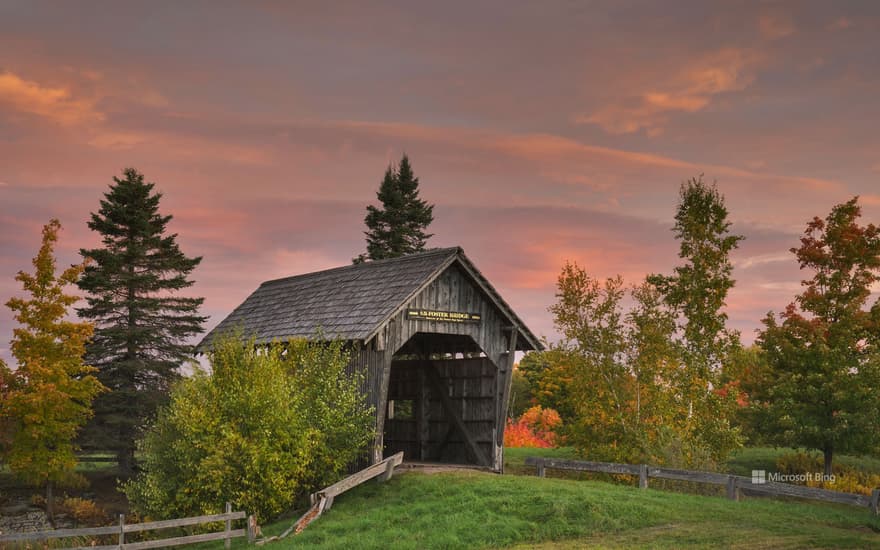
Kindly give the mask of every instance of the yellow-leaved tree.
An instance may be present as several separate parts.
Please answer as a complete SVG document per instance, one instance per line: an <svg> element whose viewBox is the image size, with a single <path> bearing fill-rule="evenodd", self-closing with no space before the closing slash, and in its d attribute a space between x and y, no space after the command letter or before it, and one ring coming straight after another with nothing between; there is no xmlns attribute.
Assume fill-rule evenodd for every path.
<svg viewBox="0 0 880 550"><path fill-rule="evenodd" d="M76 465L74 438L81 427L92 414L91 402L104 388L91 373L95 370L82 362L86 343L92 334L93 324L71 321L68 317L69 309L79 298L65 293L65 286L75 284L84 266L72 266L57 274L54 248L61 225L55 218L43 228L41 248L33 261L34 273L19 272L15 279L21 283L26 296L9 300L7 304L20 326L14 329L11 351L17 362L17 369L3 372L4 388L1 393L0 416L9 432L4 451L6 462L13 473L28 484L46 488L47 515L53 521L53 486L75 483L82 479L74 470Z"/></svg>

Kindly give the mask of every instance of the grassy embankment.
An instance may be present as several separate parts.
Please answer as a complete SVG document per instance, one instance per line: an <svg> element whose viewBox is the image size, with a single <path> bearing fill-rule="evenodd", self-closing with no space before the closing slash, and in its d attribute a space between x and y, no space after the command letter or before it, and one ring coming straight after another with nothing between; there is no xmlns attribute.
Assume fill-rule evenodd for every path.
<svg viewBox="0 0 880 550"><path fill-rule="evenodd" d="M405 473L384 484L368 483L339 498L332 509L299 535L273 543L268 548L471 548L518 547L561 548L649 546L653 548L708 547L775 548L880 547L880 519L870 517L868 512L845 507L754 498L735 503L722 498L641 489L596 481L582 482L464 471L432 474ZM276 534L290 524L290 519L264 527L265 534Z"/></svg>
<svg viewBox="0 0 880 550"><path fill-rule="evenodd" d="M431 474L407 473L396 476L387 484L366 483L339 498L332 509L300 535L269 544L268 548L284 549L293 548L601 548L636 547L667 548L694 547L795 548L880 547L880 519L870 517L868 511L824 504L753 498L734 503L722 498L653 490L642 491L632 486L595 481L577 482L564 479L541 479L528 475L499 475L470 471ZM772 469L777 456L788 450L748 449L733 457L727 468L734 473L748 473L753 468ZM524 457L533 455L575 458L572 449L507 449L506 472L531 474L534 470L523 465ZM840 459L869 470L880 469L880 460L844 457ZM266 535L281 533L293 520L287 519L263 527ZM221 549L221 544L207 544L190 548ZM247 548L243 540L236 540L234 548Z"/></svg>
<svg viewBox="0 0 880 550"><path fill-rule="evenodd" d="M476 472L453 472L427 475L416 472L399 475L386 485L369 483L340 498L331 510L300 535L270 544L275 548L476 548L602 548L635 547L668 548L692 547L759 548L855 548L880 547L880 519L870 517L868 511L841 506L760 498L732 502L722 498L655 490L641 491L631 486L594 481L579 483L566 479L545 479L513 475L500 476ZM772 470L778 457L791 450L758 448L744 450L732 458L726 469L732 473L749 474L752 468ZM573 449L506 449L506 472L514 474L531 474L535 470L522 464L526 456L550 456L558 458L576 458ZM868 470L880 469L880 460L841 456L841 461ZM290 519L264 527L265 534L277 534L289 525ZM566 477L583 477L591 474L557 473Z"/></svg>

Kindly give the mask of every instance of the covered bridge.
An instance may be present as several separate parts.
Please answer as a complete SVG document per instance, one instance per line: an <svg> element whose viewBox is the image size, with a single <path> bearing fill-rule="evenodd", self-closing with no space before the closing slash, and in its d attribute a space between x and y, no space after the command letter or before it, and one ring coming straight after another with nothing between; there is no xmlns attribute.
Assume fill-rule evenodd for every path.
<svg viewBox="0 0 880 550"><path fill-rule="evenodd" d="M218 334L239 328L262 343L315 336L320 329L326 337L351 342L353 351L349 372L363 372L363 388L369 404L375 406L377 436L369 460L374 462L402 450L406 460L473 464L501 471L503 463L503 438L515 351L540 350L540 342L467 257L459 247L428 251L394 259L369 262L265 282L203 339L202 350Z"/></svg>

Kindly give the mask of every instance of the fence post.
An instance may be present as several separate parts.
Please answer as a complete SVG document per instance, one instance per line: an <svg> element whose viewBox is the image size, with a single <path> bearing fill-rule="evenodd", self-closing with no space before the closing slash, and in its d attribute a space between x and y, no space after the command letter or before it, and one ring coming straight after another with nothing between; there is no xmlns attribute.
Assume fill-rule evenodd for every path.
<svg viewBox="0 0 880 550"><path fill-rule="evenodd" d="M648 466L645 464L641 464L639 467L639 489L648 489Z"/></svg>
<svg viewBox="0 0 880 550"><path fill-rule="evenodd" d="M231 540L230 536L231 528L231 520L226 518L225 523L225 527L224 534L225 532L224 541L224 546L226 550L229 550L231 546ZM225 509L225 514L231 514L232 510L231 502L226 502Z"/></svg>
<svg viewBox="0 0 880 550"><path fill-rule="evenodd" d="M536 462L536 475L539 477L545 477L545 471L544 458L538 458Z"/></svg>
<svg viewBox="0 0 880 550"><path fill-rule="evenodd" d="M736 475L729 475L727 481L727 498L731 500L737 501L739 500L738 487L738 481Z"/></svg>
<svg viewBox="0 0 880 550"><path fill-rule="evenodd" d="M120 549L124 548L125 543L124 539L125 539L124 531L125 523L125 514L119 514L119 530L118 545Z"/></svg>
<svg viewBox="0 0 880 550"><path fill-rule="evenodd" d="M871 512L875 515L880 515L880 488L875 488L872 492L870 507L871 507Z"/></svg>
<svg viewBox="0 0 880 550"><path fill-rule="evenodd" d="M379 483L387 481L391 479L395 467L393 459L387 459L386 468L383 474L379 475L377 479Z"/></svg>
<svg viewBox="0 0 880 550"><path fill-rule="evenodd" d="M252 544L255 542L256 536L257 527L256 523L256 519L254 515L250 515L247 519L247 536L248 544Z"/></svg>

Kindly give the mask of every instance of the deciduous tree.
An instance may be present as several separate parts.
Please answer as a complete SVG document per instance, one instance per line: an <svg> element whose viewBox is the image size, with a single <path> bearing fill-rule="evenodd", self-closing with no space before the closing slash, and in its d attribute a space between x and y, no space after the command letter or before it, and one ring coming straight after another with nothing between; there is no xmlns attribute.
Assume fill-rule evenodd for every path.
<svg viewBox="0 0 880 550"><path fill-rule="evenodd" d="M573 360L562 346L546 344L547 351L534 351L526 353L517 368L528 382L534 403L546 409L555 409L566 423L574 417L570 395L574 373Z"/></svg>
<svg viewBox="0 0 880 550"><path fill-rule="evenodd" d="M632 306L626 316L626 357L633 381L633 414L639 440L640 460L657 463L669 460L677 462L680 457L672 457L668 448L670 441L681 436L686 409L677 387L680 361L680 348L674 340L675 320L673 312L665 306L662 296L651 283L644 282L630 289Z"/></svg>
<svg viewBox="0 0 880 550"><path fill-rule="evenodd" d="M373 439L372 414L358 388L359 379L344 372L350 356L340 342L325 344L296 340L283 345L259 346L234 334L217 340L209 353L212 375L199 371L175 384L169 404L161 409L158 418L139 445L143 456L143 473L125 485L125 492L137 511L158 518L177 517L221 512L225 502L257 514L263 522L292 507L300 496L336 481L347 465L359 456Z"/></svg>
<svg viewBox="0 0 880 550"><path fill-rule="evenodd" d="M53 485L78 482L79 477L74 471L76 463L74 439L82 426L92 414L91 402L103 388L92 374L95 369L84 364L85 344L92 334L93 326L89 323L68 320L69 309L79 298L64 291L66 286L75 284L82 271L82 266L71 266L56 275L56 262L53 252L61 225L57 220L53 220L43 228L41 249L33 260L34 273L19 272L16 277L28 297L11 298L7 303L20 326L14 329L11 351L18 363L15 371L10 372L5 365L0 365L0 396L2 403L0 414L7 438L6 459L12 472L30 484L45 487L48 516L53 517Z"/></svg>
<svg viewBox="0 0 880 550"><path fill-rule="evenodd" d="M817 217L808 223L799 247L792 249L802 270L808 270L813 276L802 281L804 289L778 318L771 311L764 321L765 327L759 339L770 365L773 382L760 397L766 409L774 441L780 444L801 446L823 451L825 474L831 474L834 454L839 452L871 453L880 448L880 328L880 299L867 309L871 288L880 278L880 228L872 224L860 225L861 209L856 198L835 206L824 220Z"/></svg>
<svg viewBox="0 0 880 550"><path fill-rule="evenodd" d="M684 261L670 276L652 275L648 279L663 294L665 303L677 314L679 342L682 355L682 367L677 385L688 405L688 420L691 427L687 443L695 446L693 452L707 451L716 462L740 444L738 434L729 421L731 400L717 392L721 366L739 345L739 333L726 327L728 317L724 309L728 293L734 284L730 254L745 237L732 233L724 198L714 185L707 185L700 176L682 184L673 230L680 246L679 257Z"/></svg>
<svg viewBox="0 0 880 550"><path fill-rule="evenodd" d="M568 439L572 444L594 456L611 459L620 459L632 450L634 420L630 406L631 378L624 360L625 347L624 330L620 303L624 295L623 284L621 277L610 278L602 282L591 277L577 264L567 263L560 274L557 285L557 302L550 307L557 329L564 335L560 345L567 353L575 368L570 393L574 398L571 404L574 414L568 429Z"/></svg>

